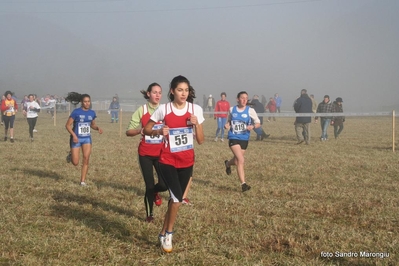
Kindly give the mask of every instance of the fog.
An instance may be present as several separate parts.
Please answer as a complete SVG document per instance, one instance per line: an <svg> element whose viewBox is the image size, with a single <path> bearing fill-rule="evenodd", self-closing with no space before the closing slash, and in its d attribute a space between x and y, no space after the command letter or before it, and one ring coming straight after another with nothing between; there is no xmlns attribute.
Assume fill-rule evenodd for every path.
<svg viewBox="0 0 399 266"><path fill-rule="evenodd" d="M28 93L66 95L68 91L88 93L95 99L111 99L116 92L123 102L135 101L141 97L139 92L153 82L159 82L164 90L164 101L171 79L177 75L185 75L196 90L198 101L202 104L202 96L212 94L217 100L221 92L225 90L231 103L239 91L246 90L251 98L254 94L263 95L268 98L277 93L283 98L282 110L290 110L301 89L306 89L320 102L326 93L333 99L343 97L345 110L362 112L398 110L399 104L399 0L293 0L289 1L267 0L158 1L104 0L24 0L6 1L0 0L0 91L12 90L19 98Z"/></svg>

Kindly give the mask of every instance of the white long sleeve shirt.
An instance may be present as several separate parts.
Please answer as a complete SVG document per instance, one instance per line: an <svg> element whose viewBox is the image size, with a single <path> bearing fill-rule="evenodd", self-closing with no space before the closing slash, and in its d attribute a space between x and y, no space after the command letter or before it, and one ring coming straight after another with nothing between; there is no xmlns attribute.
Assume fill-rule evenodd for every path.
<svg viewBox="0 0 399 266"><path fill-rule="evenodd" d="M33 109L41 109L39 104L35 101L31 102L26 102L25 104L27 113L26 117L29 118L33 118L38 117L38 113Z"/></svg>

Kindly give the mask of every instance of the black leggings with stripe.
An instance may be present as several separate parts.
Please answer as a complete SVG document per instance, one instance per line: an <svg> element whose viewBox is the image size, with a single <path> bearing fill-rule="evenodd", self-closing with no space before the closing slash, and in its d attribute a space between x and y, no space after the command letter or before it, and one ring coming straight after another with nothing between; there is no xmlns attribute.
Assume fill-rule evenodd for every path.
<svg viewBox="0 0 399 266"><path fill-rule="evenodd" d="M154 194L158 192L162 192L168 190L161 176L161 172L159 166L158 157L147 156L143 156L139 155L139 162L141 170L144 180L146 188L144 200L145 205L147 217L153 215ZM158 177L158 182L159 183L155 184L154 171L154 167Z"/></svg>

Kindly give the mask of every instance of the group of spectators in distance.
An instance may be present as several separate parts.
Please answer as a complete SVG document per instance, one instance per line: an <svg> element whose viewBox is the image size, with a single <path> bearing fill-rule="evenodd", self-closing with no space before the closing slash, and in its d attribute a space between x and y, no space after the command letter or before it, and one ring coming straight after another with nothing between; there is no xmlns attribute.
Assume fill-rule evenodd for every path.
<svg viewBox="0 0 399 266"><path fill-rule="evenodd" d="M318 123L320 117L321 134L320 141L328 141L328 129L329 125L333 125L334 129L334 135L335 139L338 139L344 127L345 117L341 115L337 115L336 113L343 113L343 105L342 107L343 100L341 97L337 97L335 101L331 102L329 95L325 95L322 102L317 105L313 95L308 96L306 89L302 89L300 97L296 99L294 105L294 109L296 113L321 113L327 115L319 116L315 116L315 123ZM310 142L310 129L309 125L312 118L309 116L297 116L295 122L295 126L296 136L298 141L297 144L301 144L305 142L308 146ZM331 113L331 115L327 114Z"/></svg>

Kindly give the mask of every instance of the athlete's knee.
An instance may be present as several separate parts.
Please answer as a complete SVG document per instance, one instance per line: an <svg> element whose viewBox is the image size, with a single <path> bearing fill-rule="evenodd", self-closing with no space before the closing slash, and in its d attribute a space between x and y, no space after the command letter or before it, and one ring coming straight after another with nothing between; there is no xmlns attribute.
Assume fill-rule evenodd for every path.
<svg viewBox="0 0 399 266"><path fill-rule="evenodd" d="M83 165L88 165L89 164L89 160L90 156L83 156L83 157L82 161Z"/></svg>
<svg viewBox="0 0 399 266"><path fill-rule="evenodd" d="M77 158L76 160L72 159L71 162L74 166L77 166L79 164L79 160Z"/></svg>
<svg viewBox="0 0 399 266"><path fill-rule="evenodd" d="M236 163L237 165L242 164L242 166L245 162L245 161L244 157L238 157L240 158L236 158Z"/></svg>

